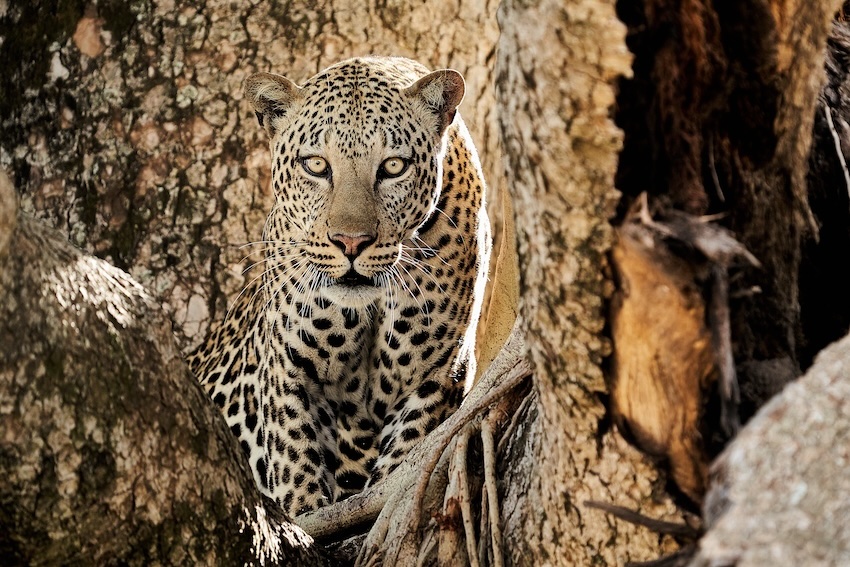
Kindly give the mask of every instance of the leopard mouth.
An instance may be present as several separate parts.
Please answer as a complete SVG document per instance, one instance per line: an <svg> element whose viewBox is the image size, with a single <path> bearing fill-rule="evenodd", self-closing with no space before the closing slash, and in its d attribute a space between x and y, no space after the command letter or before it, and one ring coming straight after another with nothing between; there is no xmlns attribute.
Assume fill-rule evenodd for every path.
<svg viewBox="0 0 850 567"><path fill-rule="evenodd" d="M376 285L372 278L358 273L352 266L347 273L336 280L337 284L349 287L368 286L373 287Z"/></svg>

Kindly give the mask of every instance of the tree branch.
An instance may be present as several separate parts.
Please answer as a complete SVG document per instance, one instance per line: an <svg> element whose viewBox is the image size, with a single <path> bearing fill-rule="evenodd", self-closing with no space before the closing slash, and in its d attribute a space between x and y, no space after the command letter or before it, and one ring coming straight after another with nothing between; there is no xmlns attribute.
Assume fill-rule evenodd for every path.
<svg viewBox="0 0 850 567"><path fill-rule="evenodd" d="M75 249L42 224L16 213L13 192L7 178L0 171L0 432L0 556L14 564L105 564L110 563L316 565L326 564L310 538L263 501L246 466L245 458L221 416L189 372L174 343L170 322L146 291L126 273Z"/></svg>

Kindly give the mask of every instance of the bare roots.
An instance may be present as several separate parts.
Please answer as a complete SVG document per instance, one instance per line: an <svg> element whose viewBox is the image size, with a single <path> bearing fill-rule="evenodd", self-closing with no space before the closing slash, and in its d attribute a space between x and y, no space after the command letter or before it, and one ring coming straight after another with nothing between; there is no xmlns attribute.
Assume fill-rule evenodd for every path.
<svg viewBox="0 0 850 567"><path fill-rule="evenodd" d="M412 565L435 562L441 565L502 566L501 536L496 477L496 436L515 413L518 402L517 396L509 396L532 372L524 356L524 346L518 321L502 350L467 397L459 410L418 445L398 468L381 483L343 501L297 517L295 522L316 539L339 539L339 534L351 534L356 527L375 521L362 544L355 564L362 567L378 565ZM471 479L467 466L471 440L480 435L483 458L483 479ZM480 509L477 514L473 510L474 495L479 495ZM476 517L479 521L480 543L475 528Z"/></svg>

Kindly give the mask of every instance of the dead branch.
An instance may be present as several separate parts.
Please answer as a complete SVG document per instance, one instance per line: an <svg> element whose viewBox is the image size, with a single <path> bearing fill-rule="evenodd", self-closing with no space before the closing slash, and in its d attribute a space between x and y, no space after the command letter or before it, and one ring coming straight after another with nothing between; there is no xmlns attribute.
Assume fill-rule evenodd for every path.
<svg viewBox="0 0 850 567"><path fill-rule="evenodd" d="M491 536L491 548L493 552L493 567L501 567L503 563L502 556L502 537L498 506L498 498L495 471L496 471L496 452L494 446L494 432L497 415L491 411L482 422L481 429L481 434L483 445L484 465L485 477L484 484L486 491L482 497L482 518L487 515L489 522L489 532Z"/></svg>
<svg viewBox="0 0 850 567"><path fill-rule="evenodd" d="M618 232L619 240L611 255L620 287L612 302L612 334L615 346L613 361L613 406L617 423L645 452L669 459L672 479L695 502L700 502L705 489L708 455L702 435L704 409L717 381L721 404L720 426L728 437L734 436L739 426L738 410L740 398L731 340L728 270L736 261L756 267L760 264L727 230L702 218L672 210L664 211L659 220L652 218L644 193Z"/></svg>
<svg viewBox="0 0 850 567"><path fill-rule="evenodd" d="M848 195L850 195L850 174L841 146L841 141L838 133L835 127L831 111L829 106L825 104L824 107L824 112L827 122L827 123L835 144L836 153L843 173L846 187L848 191Z"/></svg>

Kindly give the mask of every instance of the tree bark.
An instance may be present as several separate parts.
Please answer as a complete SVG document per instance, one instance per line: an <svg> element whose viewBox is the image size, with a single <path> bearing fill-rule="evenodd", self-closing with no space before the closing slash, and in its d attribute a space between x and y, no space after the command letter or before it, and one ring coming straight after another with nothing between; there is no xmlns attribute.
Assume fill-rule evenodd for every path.
<svg viewBox="0 0 850 567"><path fill-rule="evenodd" d="M694 215L726 211L725 223L766 267L740 273L730 305L739 374L752 395L749 412L796 374L820 346L838 337L846 318L803 345L818 316L800 323L818 284L799 295L800 245L811 221L804 179L823 49L834 0L753 0L728 4L698 0L503 1L495 24L495 0L420 3L326 0L311 3L153 2L35 0L0 7L0 58L10 64L0 81L0 165L13 172L24 208L57 227L73 243L129 272L151 291L146 292L123 273L66 246L5 204L0 211L0 463L9 480L0 491L0 552L16 562L133 563L321 562L303 534L263 505L223 422L181 364L164 311L174 320L180 348L196 344L246 282L239 259L253 255L237 245L258 239L270 202L268 149L241 90L242 80L255 70L283 73L298 81L347 56L374 53L406 55L433 67L457 67L468 81L462 113L482 156L497 227L506 186L515 205L525 339L535 371L533 393L499 445L499 496L507 564L616 565L675 551L680 542L585 506L588 499L623 506L653 518L682 522L683 515L666 492L665 475L612 428L605 369L612 348L606 336L606 304L614 289L607 258L614 241L611 217L622 220L626 207L641 193ZM437 529L454 532L456 560L464 560L463 535L447 513ZM842 224L819 215L839 201L832 193L815 211L819 223ZM844 258L838 244L815 267ZM618 210L616 185L626 197ZM615 105L620 133L610 118Z"/></svg>
<svg viewBox="0 0 850 567"><path fill-rule="evenodd" d="M178 344L185 350L201 342L211 321L222 319L230 303L247 281L241 270L258 259L255 247L240 247L259 238L271 202L267 140L242 92L242 81L253 72L262 71L284 74L297 82L348 56L378 54L409 56L432 68L454 67L466 77L466 96L460 110L481 154L497 235L500 224L502 175L492 79L498 30L495 17L496 0L434 1L413 6L403 0L389 2L334 0L276 3L265 2L116 0L32 0L0 8L0 59L9 64L0 93L0 165L11 172L25 210L59 229L73 244L127 271L155 295L175 321Z"/></svg>
<svg viewBox="0 0 850 567"><path fill-rule="evenodd" d="M818 225L817 233L807 234L800 273L800 295L802 332L801 363L807 368L816 354L828 344L845 334L850 325L850 296L846 292L850 283L850 276L841 267L850 243L850 187L846 156L850 156L850 85L848 81L850 54L850 25L846 20L833 23L826 56L827 83L821 92L816 111L813 132L813 149L809 156L808 187L809 203Z"/></svg>
<svg viewBox="0 0 850 567"><path fill-rule="evenodd" d="M171 336L171 325L146 290L119 269L78 251L42 224L16 212L15 194L5 174L0 173L0 433L0 555L6 565L55 564L97 565L110 564L270 564L317 565L325 563L309 537L263 503L235 439L182 360Z"/></svg>
<svg viewBox="0 0 850 567"><path fill-rule="evenodd" d="M654 497L657 474L646 459L626 445L617 433L599 428L607 413L602 399L607 389L601 366L611 347L601 334L605 323L605 299L610 293L610 281L604 276L613 235L608 219L614 214L617 198L613 183L622 136L608 116L615 99L613 85L619 75L629 73L630 56L625 46L625 29L615 16L614 2L592 1L565 3L546 0L532 3L504 1L500 9L501 36L498 76L500 120L517 219L521 282L521 313L527 324L527 342L535 373L535 399L522 419L523 425L507 449L501 480L506 560L511 565L618 565L628 560L652 559L676 545L643 528L616 522L584 505L589 500L616 503L657 518L676 519L676 509L668 499Z"/></svg>
<svg viewBox="0 0 850 567"><path fill-rule="evenodd" d="M721 214L722 222L763 265L759 270L739 270L735 276L730 305L734 356L742 393L742 414L745 419L800 372L801 363L810 360L801 326L799 284L804 237L817 231L809 204L806 177L817 94L823 82L824 49L831 19L841 2L833 1L755 0L721 5L701 0L678 3L661 0L642 2L620 2L620 13L630 29L630 46L635 54L635 78L622 81L617 119L627 134L616 183L626 196L620 211L645 190L653 200L695 215ZM829 342L818 336L820 347ZM839 330L829 340L843 336Z"/></svg>
<svg viewBox="0 0 850 567"><path fill-rule="evenodd" d="M708 532L700 542L700 550L690 565L697 567L716 565L734 565L741 567L772 565L847 565L850 561L850 527L847 522L850 512L850 478L846 473L848 457L847 440L850 433L850 379L850 336L822 351L808 373L771 400L712 465L712 488L707 497L705 516Z"/></svg>

